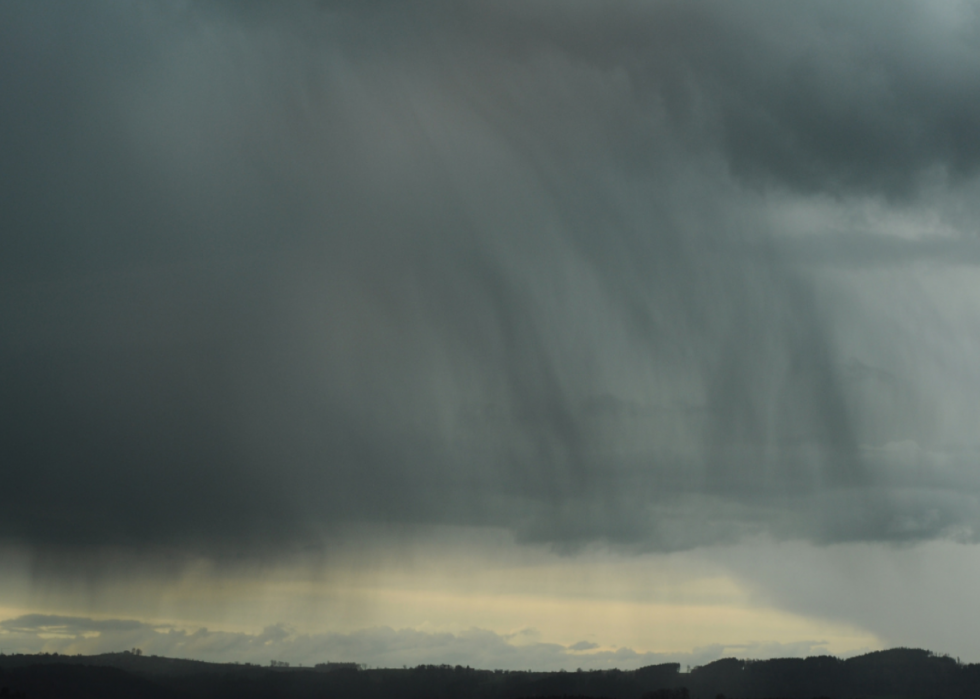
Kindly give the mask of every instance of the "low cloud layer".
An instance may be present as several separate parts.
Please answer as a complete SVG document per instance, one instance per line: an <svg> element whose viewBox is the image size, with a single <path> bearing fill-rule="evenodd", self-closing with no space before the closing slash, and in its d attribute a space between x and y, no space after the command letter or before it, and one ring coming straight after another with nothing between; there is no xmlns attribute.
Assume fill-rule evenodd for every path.
<svg viewBox="0 0 980 699"><path fill-rule="evenodd" d="M324 548L363 525L505 527L519 538L571 550L594 540L645 550L673 551L763 534L821 542L977 539L980 516L975 417L980 280L975 275L980 60L977 6L964 3L621 3L290 3L25 3L0 7L0 198L0 431L5 500L0 525L5 541L48 556L117 549L238 561Z"/></svg>
<svg viewBox="0 0 980 699"><path fill-rule="evenodd" d="M85 618L33 614L0 621L0 641L4 652L44 652L87 655L140 648L145 655L198 659L214 662L248 662L263 665L275 660L310 666L323 662L355 662L372 667L414 667L421 664L465 665L481 669L501 669L547 671L583 669L631 669L670 661L695 666L737 653L738 657L804 657L825 652L820 642L755 644L698 648L688 653L639 653L629 648L597 649L586 641L569 646L535 641L533 630L504 635L477 628L455 633L424 632L410 629L372 628L346 634L300 634L282 625L273 625L256 634L202 630L189 631L127 620L96 620Z"/></svg>

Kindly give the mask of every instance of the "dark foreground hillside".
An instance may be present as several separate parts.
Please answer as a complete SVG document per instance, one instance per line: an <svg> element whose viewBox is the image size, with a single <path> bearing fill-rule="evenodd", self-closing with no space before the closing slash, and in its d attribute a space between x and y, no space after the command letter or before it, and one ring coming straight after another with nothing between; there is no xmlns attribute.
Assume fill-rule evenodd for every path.
<svg viewBox="0 0 980 699"><path fill-rule="evenodd" d="M260 667L254 665L220 664L120 653L91 656L31 655L0 655L0 698L46 699L146 697L150 699L308 699L319 698L354 699L461 699L517 699L523 697L604 697L610 699L712 699L775 698L960 699L980 697L980 665L967 665L923 650L895 649L843 660L828 656L760 661L725 659L682 673L678 664L652 665L635 671L616 670L545 673L478 670L456 666L421 666L411 669L359 669L354 666L323 665L316 668Z"/></svg>

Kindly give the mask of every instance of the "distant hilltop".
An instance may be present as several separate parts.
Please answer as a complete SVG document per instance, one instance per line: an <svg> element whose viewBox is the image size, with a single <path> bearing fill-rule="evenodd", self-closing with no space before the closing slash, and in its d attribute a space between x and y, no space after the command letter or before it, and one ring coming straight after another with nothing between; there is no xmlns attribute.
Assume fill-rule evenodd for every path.
<svg viewBox="0 0 980 699"><path fill-rule="evenodd" d="M273 660L268 666L245 663L217 663L143 655L138 649L92 656L69 656L54 654L0 655L0 696L30 699L60 699L71 696L95 696L105 699L144 697L152 699L188 699L205 696L212 699L334 696L359 699L478 697L484 699L558 698L653 699L785 698L792 699L879 697L890 699L957 699L980 696L980 666L919 649L901 648L875 652L845 660L830 656L760 660L723 659L682 672L678 663L654 665L630 671L612 670L557 672L482 670L456 665L427 665L402 669L366 669L355 662L324 662L311 667L290 667L289 663Z"/></svg>

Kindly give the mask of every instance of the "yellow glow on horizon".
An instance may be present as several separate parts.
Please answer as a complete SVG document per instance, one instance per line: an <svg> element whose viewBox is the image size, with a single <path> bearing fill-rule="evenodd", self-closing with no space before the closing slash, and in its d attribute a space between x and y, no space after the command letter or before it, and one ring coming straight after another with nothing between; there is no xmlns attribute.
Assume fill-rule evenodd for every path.
<svg viewBox="0 0 980 699"><path fill-rule="evenodd" d="M375 623L401 628L456 631L471 627L487 628L502 634L515 633L525 628L534 628L538 640L566 645L587 639L604 647L629 647L639 652L685 652L695 648L714 644L731 646L756 642L785 644L802 641L825 642L830 653L845 653L856 648L879 646L879 641L870 634L843 625L811 619L777 610L732 604L687 604L643 603L618 600L551 597L532 595L489 595L433 590L369 590Z"/></svg>
<svg viewBox="0 0 980 699"><path fill-rule="evenodd" d="M130 618L192 632L198 628L255 634L279 622L302 634L347 633L374 627L457 633L477 627L511 638L511 643L537 641L568 646L585 640L603 649L627 647L639 652L684 653L706 646L814 643L837 655L884 646L872 633L846 624L795 614L762 604L730 573L698 552L638 555L597 548L570 555L494 539L480 532L433 539L389 556L390 544L332 557L326 563L303 561L260 568L221 568L204 561L186 567L179 576L105 579L96 593L67 589L4 602L17 604L0 608L0 619L28 613L72 614L97 618Z"/></svg>

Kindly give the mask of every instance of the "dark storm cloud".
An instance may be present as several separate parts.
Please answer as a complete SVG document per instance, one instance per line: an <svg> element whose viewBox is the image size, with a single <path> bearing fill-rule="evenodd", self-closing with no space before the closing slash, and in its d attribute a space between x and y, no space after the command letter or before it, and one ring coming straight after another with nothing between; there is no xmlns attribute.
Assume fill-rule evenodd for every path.
<svg viewBox="0 0 980 699"><path fill-rule="evenodd" d="M750 181L824 192L882 191L891 195L911 193L923 171L938 166L956 178L974 174L980 157L974 126L980 118L980 96L976 89L980 13L973 3L944 3L928 8L913 3L767 2L732 4L721 2L677 3L620 4L617 11L591 3L563 4L536 5L513 14L534 16L537 22L525 36L527 46L539 46L543 37L569 53L600 65L621 67L629 73L638 95L662 103L676 124L690 138L721 147L735 175ZM638 142L635 137L624 141L633 150ZM521 35L520 28L505 24L506 29Z"/></svg>
<svg viewBox="0 0 980 699"><path fill-rule="evenodd" d="M118 547L226 556L322 546L358 524L505 526L522 538L568 546L595 539L672 550L762 532L824 540L916 538L972 529L976 516L947 476L939 473L906 496L893 492L888 460L870 458L855 405L853 385L827 325L832 314L759 214L761 190L914 198L921 178L937 167L958 182L977 168L975 7L942 6L960 14L954 23L917 5L645 3L436 4L300 2L284 3L5 4L0 38L3 234L0 250L3 537L45 553Z"/></svg>

